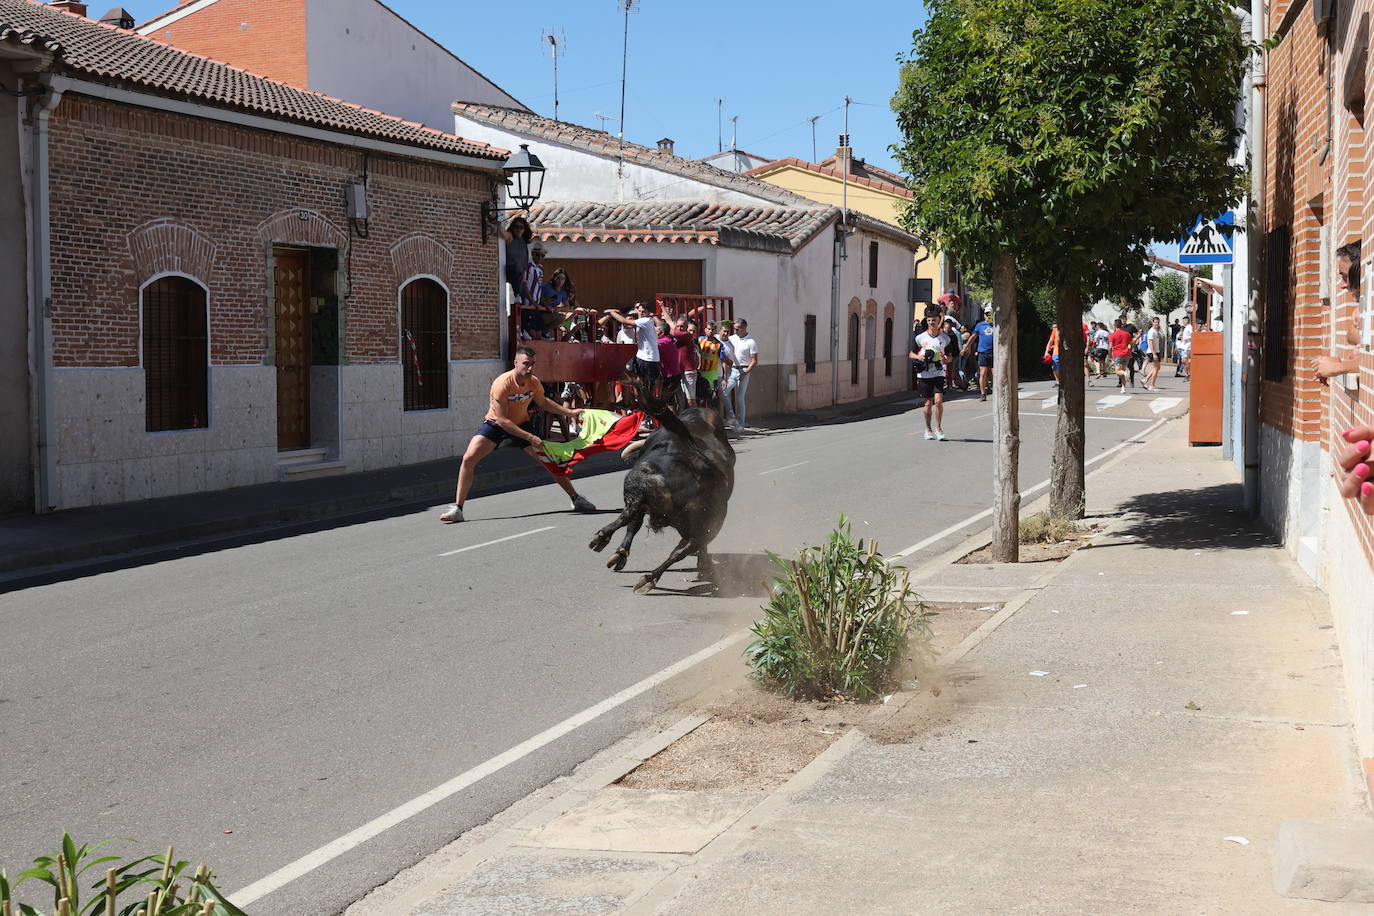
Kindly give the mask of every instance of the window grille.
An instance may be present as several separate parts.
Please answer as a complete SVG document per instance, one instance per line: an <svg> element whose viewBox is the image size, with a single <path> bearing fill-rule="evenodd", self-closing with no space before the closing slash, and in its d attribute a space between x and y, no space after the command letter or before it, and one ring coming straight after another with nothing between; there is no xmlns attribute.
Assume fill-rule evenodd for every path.
<svg viewBox="0 0 1374 916"><path fill-rule="evenodd" d="M1266 293L1264 323L1264 376L1266 380L1275 381L1282 380L1288 373L1289 352L1288 345L1291 318L1289 303L1290 287L1291 227L1285 225L1269 230L1266 239Z"/></svg>
<svg viewBox="0 0 1374 916"><path fill-rule="evenodd" d="M144 288L142 295L142 344L145 381L145 429L150 432L208 427L208 339L206 297L204 289L189 278L170 276L158 279Z"/></svg>
<svg viewBox="0 0 1374 916"><path fill-rule="evenodd" d="M883 348L884 356L884 375L890 377L893 370L893 357L892 353L893 345L894 323L893 318L889 317L885 319L884 326Z"/></svg>
<svg viewBox="0 0 1374 916"><path fill-rule="evenodd" d="M447 409L449 402L448 366L448 314L447 293L437 282L424 278L411 281L403 288L401 296L401 349L404 384L404 410Z"/></svg>
<svg viewBox="0 0 1374 916"><path fill-rule="evenodd" d="M816 369L817 323L816 315L806 315L804 322L804 360L806 373L814 373Z"/></svg>

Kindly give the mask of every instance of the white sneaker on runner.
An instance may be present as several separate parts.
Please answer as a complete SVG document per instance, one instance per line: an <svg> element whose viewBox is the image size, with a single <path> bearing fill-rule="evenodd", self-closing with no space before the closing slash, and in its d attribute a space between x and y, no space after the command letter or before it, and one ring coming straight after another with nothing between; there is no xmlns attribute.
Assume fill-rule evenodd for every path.
<svg viewBox="0 0 1374 916"><path fill-rule="evenodd" d="M462 508L455 504L449 506L447 510L440 516L440 521L447 523L459 523L464 521Z"/></svg>
<svg viewBox="0 0 1374 916"><path fill-rule="evenodd" d="M947 436L941 431L937 431L935 438L940 441L947 441Z"/></svg>
<svg viewBox="0 0 1374 916"><path fill-rule="evenodd" d="M926 430L924 434L924 439L929 440L934 440L935 438L934 434L930 430Z"/></svg>

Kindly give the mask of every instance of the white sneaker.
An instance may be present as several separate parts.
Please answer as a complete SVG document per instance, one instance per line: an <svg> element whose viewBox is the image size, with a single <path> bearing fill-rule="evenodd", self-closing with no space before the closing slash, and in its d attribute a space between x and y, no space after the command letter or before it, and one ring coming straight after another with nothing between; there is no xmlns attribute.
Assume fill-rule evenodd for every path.
<svg viewBox="0 0 1374 916"><path fill-rule="evenodd" d="M447 510L440 516L440 521L446 523L459 523L464 521L463 511L458 505L454 504L449 506Z"/></svg>
<svg viewBox="0 0 1374 916"><path fill-rule="evenodd" d="M934 434L930 430L926 430L924 434L924 440L934 440L935 438Z"/></svg>
<svg viewBox="0 0 1374 916"><path fill-rule="evenodd" d="M937 431L935 438L940 441L947 441L947 436L941 431Z"/></svg>

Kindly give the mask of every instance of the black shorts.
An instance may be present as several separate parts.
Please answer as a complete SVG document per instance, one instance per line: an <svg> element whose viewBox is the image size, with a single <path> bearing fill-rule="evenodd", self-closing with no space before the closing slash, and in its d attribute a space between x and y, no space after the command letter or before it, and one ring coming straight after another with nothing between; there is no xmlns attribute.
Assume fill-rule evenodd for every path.
<svg viewBox="0 0 1374 916"><path fill-rule="evenodd" d="M650 361L635 357L632 361L634 372L646 381L656 380L662 378L661 365L658 361Z"/></svg>
<svg viewBox="0 0 1374 916"><path fill-rule="evenodd" d="M933 398L937 392L942 396L945 390L946 384L946 380L944 376L928 378L918 378L918 393L922 398L929 399Z"/></svg>
<svg viewBox="0 0 1374 916"><path fill-rule="evenodd" d="M1108 357L1108 350L1103 348L1097 348L1092 351L1093 359L1100 363L1105 362Z"/></svg>
<svg viewBox="0 0 1374 916"><path fill-rule="evenodd" d="M492 420L484 419L483 423L474 434L488 439L498 447L507 443L522 448L530 447L530 443L526 440L512 435ZM531 435L538 435L534 428L534 421L530 420L518 427Z"/></svg>
<svg viewBox="0 0 1374 916"><path fill-rule="evenodd" d="M989 368L993 367L993 352L979 352L977 355L977 365L981 368Z"/></svg>

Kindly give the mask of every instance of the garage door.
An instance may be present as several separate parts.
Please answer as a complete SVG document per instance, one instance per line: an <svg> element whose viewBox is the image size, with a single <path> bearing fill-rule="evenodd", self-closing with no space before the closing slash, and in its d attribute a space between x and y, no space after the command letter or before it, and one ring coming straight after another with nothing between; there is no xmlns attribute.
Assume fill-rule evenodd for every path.
<svg viewBox="0 0 1374 916"><path fill-rule="evenodd" d="M545 262L546 277L561 266L568 274L576 288L578 303L585 307L627 309L637 301L652 302L656 293L702 294L702 262L698 260L598 259L548 258Z"/></svg>

